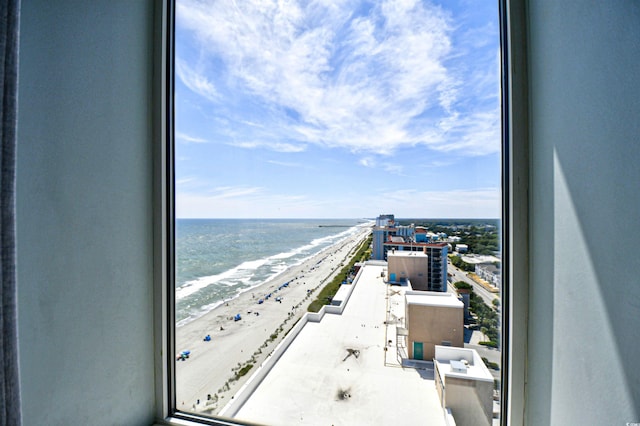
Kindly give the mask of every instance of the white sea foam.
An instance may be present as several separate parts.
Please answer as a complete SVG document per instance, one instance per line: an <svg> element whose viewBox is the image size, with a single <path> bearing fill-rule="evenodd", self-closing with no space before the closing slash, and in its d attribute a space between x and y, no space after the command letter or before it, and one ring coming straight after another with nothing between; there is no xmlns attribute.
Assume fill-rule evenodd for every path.
<svg viewBox="0 0 640 426"><path fill-rule="evenodd" d="M176 323L176 327L180 327L202 316L226 302L232 299L223 300L214 302L214 303L203 306L197 314L191 315L177 322Z"/></svg>
<svg viewBox="0 0 640 426"><path fill-rule="evenodd" d="M348 238L356 234L363 232L365 227L370 227L372 223L361 223L338 233L313 239L308 243L298 247L256 260L250 260L221 273L202 277L188 281L176 290L176 301L186 302L184 314L188 314L176 324L181 326L199 317L246 292L251 291L281 274L291 267L298 265L317 254L325 251Z"/></svg>
<svg viewBox="0 0 640 426"><path fill-rule="evenodd" d="M236 267L216 275L202 277L185 283L184 285L176 289L176 300L179 300L187 296L191 295L212 285L217 284L223 284L229 286L236 284L237 282L249 279L254 271L268 262L268 258L244 262Z"/></svg>
<svg viewBox="0 0 640 426"><path fill-rule="evenodd" d="M287 252L274 255L269 258L272 259L277 260L280 259L286 259L291 257L295 255L296 253L296 251L289 251L291 252Z"/></svg>

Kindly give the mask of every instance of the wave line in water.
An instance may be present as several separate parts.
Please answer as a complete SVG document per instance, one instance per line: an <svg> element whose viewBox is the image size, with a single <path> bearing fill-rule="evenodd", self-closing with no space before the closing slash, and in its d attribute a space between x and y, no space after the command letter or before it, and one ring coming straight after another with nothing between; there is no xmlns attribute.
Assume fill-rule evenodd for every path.
<svg viewBox="0 0 640 426"><path fill-rule="evenodd" d="M189 281L182 286L176 289L176 300L179 300L211 285L216 284L234 285L234 282L224 281L235 277L238 281L243 281L251 277L246 272L250 272L254 271L261 266L265 265L270 260L267 258L250 261L246 261L236 267L216 275L201 277L197 279ZM246 273L242 274L243 271Z"/></svg>
<svg viewBox="0 0 640 426"><path fill-rule="evenodd" d="M255 260L249 260L237 266L218 274L200 277L186 282L176 289L176 302L180 302L181 306L178 313L178 325L184 324L205 314L221 304L233 299L273 279L290 268L300 264L319 253L355 234L363 231L367 224L359 224L336 234L316 238L296 248L260 258Z"/></svg>

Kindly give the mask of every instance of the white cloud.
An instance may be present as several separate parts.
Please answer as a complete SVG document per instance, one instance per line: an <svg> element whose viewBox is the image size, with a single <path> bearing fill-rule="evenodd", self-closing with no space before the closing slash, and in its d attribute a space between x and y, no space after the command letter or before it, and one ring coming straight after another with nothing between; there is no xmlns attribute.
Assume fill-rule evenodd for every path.
<svg viewBox="0 0 640 426"><path fill-rule="evenodd" d="M448 161L434 160L422 165L425 167L436 168L446 167L450 166L456 162L452 161Z"/></svg>
<svg viewBox="0 0 640 426"><path fill-rule="evenodd" d="M183 62L177 61L177 73L186 86L212 101L226 106L251 102L254 108L266 108L268 112L279 111L278 122L274 123L274 116L257 114L246 120L245 126L266 129L261 135L266 141L260 145L281 152L298 145L282 144L277 140L283 133L302 142L343 148L356 152L390 154L402 146L423 144L440 151L456 150L469 155L480 155L499 151L499 111L495 106L497 99L497 70L486 68L495 65L493 49L488 62L478 62L485 68L469 71L466 67L467 54L478 54L472 48L462 49L454 44L452 16L441 8L425 2L389 0L373 6L367 16L352 14L352 2L285 2L245 1L233 3L185 0L178 3L177 20L180 29L188 31L199 41L202 52L197 64L203 68L196 73ZM215 85L226 84L235 95L222 95ZM245 148L259 146L244 143Z"/></svg>
<svg viewBox="0 0 640 426"><path fill-rule="evenodd" d="M373 211L387 211L391 205L397 217L454 218L496 218L500 216L500 188L488 188L448 191L386 190L376 193L357 194L358 202L352 203L356 194L345 193L332 195L328 198L315 196L311 198L306 195L271 193L263 188L235 187L216 188L211 194L180 191L176 197L176 213L179 218L198 217L233 217L237 218L254 217L268 218L287 217L333 217L329 212L339 212L338 217L370 217Z"/></svg>
<svg viewBox="0 0 640 426"><path fill-rule="evenodd" d="M277 142L234 142L229 144L236 147L238 147L247 149L264 148L274 151L286 153L291 153L302 152L306 150L306 146L301 144L296 144Z"/></svg>
<svg viewBox="0 0 640 426"><path fill-rule="evenodd" d="M381 163L373 157L369 156L362 158L358 160L358 164L364 167L371 168L375 168L379 167L386 172L398 175L402 175L404 169L403 165L394 163L384 162Z"/></svg>
<svg viewBox="0 0 640 426"><path fill-rule="evenodd" d="M267 160L268 163L280 166L294 168L302 168L307 167L304 165L299 163L283 162L284 161Z"/></svg>
<svg viewBox="0 0 640 426"><path fill-rule="evenodd" d="M205 139L200 138L191 136L181 132L176 132L176 136L175 134L176 139L177 139L186 143L207 143L209 142Z"/></svg>
<svg viewBox="0 0 640 426"><path fill-rule="evenodd" d="M442 124L445 135L448 135L451 140L448 144L436 147L436 149L443 151L449 151L456 150L471 155L481 155L499 152L501 139L500 128L500 119L499 110L492 111L482 111L463 116L459 116L447 123Z"/></svg>
<svg viewBox="0 0 640 426"><path fill-rule="evenodd" d="M176 57L175 64L175 68L176 74L185 85L192 91L211 101L219 100L220 96L213 83L205 76L195 71L184 61Z"/></svg>
<svg viewBox="0 0 640 426"><path fill-rule="evenodd" d="M239 198L248 196L258 194L263 190L259 187L243 187L241 186L237 187L227 186L225 187L219 187L215 188L213 192L205 197L211 200L216 201L226 199Z"/></svg>
<svg viewBox="0 0 640 426"><path fill-rule="evenodd" d="M178 186L183 186L188 184L194 182L195 178L191 177L184 177L186 178L177 179L174 183Z"/></svg>
<svg viewBox="0 0 640 426"><path fill-rule="evenodd" d="M402 175L404 170L404 167L400 164L385 163L384 166L384 170L389 173L400 175Z"/></svg>
<svg viewBox="0 0 640 426"><path fill-rule="evenodd" d="M253 187L223 187L215 189L211 194L181 191L176 194L176 215L180 218L196 218L232 217L237 218L258 217L262 218L285 217L327 217L322 213L323 203L317 200L309 200L306 195L286 194L274 194L267 191L263 188Z"/></svg>
<svg viewBox="0 0 640 426"><path fill-rule="evenodd" d="M482 188L477 189L442 191L401 190L385 192L378 195L379 199L384 199L386 204L396 206L395 213L397 217L454 218L500 218L501 192L499 188Z"/></svg>
<svg viewBox="0 0 640 426"><path fill-rule="evenodd" d="M374 159L371 157L364 157L359 160L359 164L365 167L375 167L376 163Z"/></svg>

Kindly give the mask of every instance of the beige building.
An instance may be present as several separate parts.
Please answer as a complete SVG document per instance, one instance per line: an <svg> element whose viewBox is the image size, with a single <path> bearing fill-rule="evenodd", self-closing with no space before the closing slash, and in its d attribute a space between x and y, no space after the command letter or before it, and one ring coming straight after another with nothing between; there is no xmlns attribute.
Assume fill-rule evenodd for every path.
<svg viewBox="0 0 640 426"><path fill-rule="evenodd" d="M406 291L405 296L405 324L407 331L407 347L409 359L430 360L434 358L436 345L464 347L464 330L463 323L464 305L456 296L450 293L414 291Z"/></svg>
<svg viewBox="0 0 640 426"><path fill-rule="evenodd" d="M389 278L389 282L394 283L403 283L410 279L412 289L419 290L424 290L428 289L428 255L419 251L414 251L392 250L387 253L388 270Z"/></svg>
<svg viewBox="0 0 640 426"><path fill-rule="evenodd" d="M434 368L435 384L443 409L449 409L457 426L488 426L492 424L493 412L493 398L494 380L477 351L471 349L435 346Z"/></svg>

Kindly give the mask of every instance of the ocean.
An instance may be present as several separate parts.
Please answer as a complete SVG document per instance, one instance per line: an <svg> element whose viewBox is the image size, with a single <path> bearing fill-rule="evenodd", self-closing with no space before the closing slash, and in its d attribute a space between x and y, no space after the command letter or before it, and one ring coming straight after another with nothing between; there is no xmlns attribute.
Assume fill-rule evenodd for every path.
<svg viewBox="0 0 640 426"><path fill-rule="evenodd" d="M361 219L176 219L176 319L178 327L205 314L221 304L259 285L330 246L357 232L363 226L372 223Z"/></svg>

